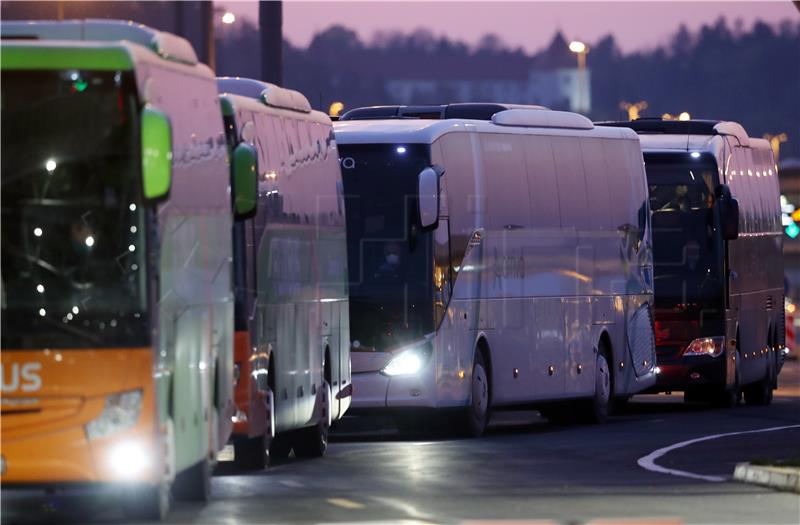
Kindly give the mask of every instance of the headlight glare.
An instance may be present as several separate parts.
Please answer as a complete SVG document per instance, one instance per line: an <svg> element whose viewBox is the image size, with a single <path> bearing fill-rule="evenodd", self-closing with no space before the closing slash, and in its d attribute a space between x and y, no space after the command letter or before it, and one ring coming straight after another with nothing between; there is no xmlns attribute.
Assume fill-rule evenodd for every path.
<svg viewBox="0 0 800 525"><path fill-rule="evenodd" d="M417 373L424 365L431 354L427 346L416 347L404 350L395 355L392 359L381 371L381 373L388 376L409 375Z"/></svg>
<svg viewBox="0 0 800 525"><path fill-rule="evenodd" d="M118 477L123 478L136 478L149 468L151 459L146 448L141 443L134 441L127 441L119 444L112 448L108 457L109 465Z"/></svg>
<svg viewBox="0 0 800 525"><path fill-rule="evenodd" d="M141 412L142 406L142 390L132 390L107 396L103 410L98 417L86 424L85 428L88 439L92 440L108 436L127 429L135 425Z"/></svg>
<svg viewBox="0 0 800 525"><path fill-rule="evenodd" d="M725 337L707 337L694 339L683 352L683 356L705 356L716 357L720 355L724 349Z"/></svg>

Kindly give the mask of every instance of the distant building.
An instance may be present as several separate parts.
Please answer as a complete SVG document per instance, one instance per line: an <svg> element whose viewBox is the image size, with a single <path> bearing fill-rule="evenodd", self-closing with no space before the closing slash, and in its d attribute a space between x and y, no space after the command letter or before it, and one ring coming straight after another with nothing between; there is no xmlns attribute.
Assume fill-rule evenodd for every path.
<svg viewBox="0 0 800 525"><path fill-rule="evenodd" d="M422 68L415 70L414 78L388 78L383 86L392 103L403 104L460 102L477 101L543 105L551 108L589 113L591 109L591 72L588 68L582 76L578 70L576 57L569 49L566 41L561 33L557 33L548 48L529 61L529 69L498 70L479 78L469 76L470 67L459 68L457 76L449 78L434 78L443 74L438 71L426 71Z"/></svg>

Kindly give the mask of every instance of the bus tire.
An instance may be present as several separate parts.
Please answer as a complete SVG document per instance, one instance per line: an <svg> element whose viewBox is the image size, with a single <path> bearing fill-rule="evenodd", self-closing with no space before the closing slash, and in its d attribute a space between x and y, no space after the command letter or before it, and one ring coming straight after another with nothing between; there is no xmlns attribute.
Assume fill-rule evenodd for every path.
<svg viewBox="0 0 800 525"><path fill-rule="evenodd" d="M735 376L734 385L730 388L723 387L712 395L710 399L712 406L719 408L733 408L739 405L742 399L742 389L740 385L738 371L738 367L737 365Z"/></svg>
<svg viewBox="0 0 800 525"><path fill-rule="evenodd" d="M321 406L320 416L316 425L302 429L297 431L294 443L294 447L295 456L299 458L315 458L322 457L326 452L331 419L331 389L329 384L326 380L320 390L321 394L320 398Z"/></svg>
<svg viewBox="0 0 800 525"><path fill-rule="evenodd" d="M611 383L611 373L604 346L601 344L600 348L596 356L595 381L595 389L593 397L587 402L585 402L581 419L587 423L598 424L602 424L607 420L611 407L612 400Z"/></svg>
<svg viewBox="0 0 800 525"><path fill-rule="evenodd" d="M275 436L270 443L269 451L270 463L285 461L289 456L292 450L292 443L289 434L284 433Z"/></svg>
<svg viewBox="0 0 800 525"><path fill-rule="evenodd" d="M154 486L137 486L128 491L123 494L122 509L126 519L138 521L160 521L164 519L169 511L171 500L170 490L166 482L162 482L158 485Z"/></svg>
<svg viewBox="0 0 800 525"><path fill-rule="evenodd" d="M462 411L461 418L461 429L463 433L470 437L480 437L484 433L489 421L490 413L490 384L485 361L481 351L477 350L475 356L471 378L470 405Z"/></svg>
<svg viewBox="0 0 800 525"><path fill-rule="evenodd" d="M266 434L261 434L263 435L252 438L243 437L234 441L234 461L235 467L239 470L262 470L267 467L269 458L268 450L269 444Z"/></svg>
<svg viewBox="0 0 800 525"><path fill-rule="evenodd" d="M765 377L755 383L746 386L743 390L745 401L747 405L756 406L765 406L771 404L773 397L773 391L772 387L773 381L771 368L770 366Z"/></svg>
<svg viewBox="0 0 800 525"><path fill-rule="evenodd" d="M209 459L205 458L184 471L177 474L173 488L173 494L175 499L188 501L205 502L209 501L211 493L211 465Z"/></svg>

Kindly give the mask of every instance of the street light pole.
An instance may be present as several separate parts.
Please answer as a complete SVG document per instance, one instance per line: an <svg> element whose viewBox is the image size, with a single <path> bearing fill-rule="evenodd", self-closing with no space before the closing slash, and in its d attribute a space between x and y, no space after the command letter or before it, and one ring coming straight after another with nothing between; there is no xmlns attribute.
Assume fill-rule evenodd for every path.
<svg viewBox="0 0 800 525"><path fill-rule="evenodd" d="M576 105L576 109L581 112L588 112L588 89L586 79L586 56L588 53L588 47L584 42L578 41L571 41L568 48L577 55L578 71L578 100Z"/></svg>
<svg viewBox="0 0 800 525"><path fill-rule="evenodd" d="M780 147L781 143L787 142L788 138L787 133L771 134L767 133L762 136L769 142L773 152L773 156L777 164L779 161Z"/></svg>
<svg viewBox="0 0 800 525"><path fill-rule="evenodd" d="M260 1L259 6L259 22L261 38L261 72L262 80L278 85L283 85L282 12L282 1Z"/></svg>

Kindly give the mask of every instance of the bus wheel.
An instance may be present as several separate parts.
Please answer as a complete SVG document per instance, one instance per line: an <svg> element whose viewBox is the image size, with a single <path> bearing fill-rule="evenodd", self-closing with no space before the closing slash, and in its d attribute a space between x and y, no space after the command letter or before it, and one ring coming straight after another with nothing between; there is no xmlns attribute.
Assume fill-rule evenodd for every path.
<svg viewBox="0 0 800 525"><path fill-rule="evenodd" d="M268 465L268 455L269 441L265 433L260 436L249 438L243 437L234 441L234 462L237 469L242 470L262 470Z"/></svg>
<svg viewBox="0 0 800 525"><path fill-rule="evenodd" d="M243 437L234 440L234 462L237 469L242 470L262 470L268 466L270 458L270 452L274 429L274 397L270 388L266 396L266 415L267 425L262 435L250 439Z"/></svg>
<svg viewBox="0 0 800 525"><path fill-rule="evenodd" d="M270 443L269 452L270 464L273 464L277 462L285 461L290 455L292 448L292 443L290 438L290 434L279 434L274 437Z"/></svg>
<svg viewBox="0 0 800 525"><path fill-rule="evenodd" d="M735 375L734 385L729 389L724 387L714 395L712 395L711 400L712 405L719 408L732 408L737 406L741 403L742 395L742 389L740 385L738 371L738 366Z"/></svg>
<svg viewBox="0 0 800 525"><path fill-rule="evenodd" d="M163 480L158 486L142 486L134 488L123 495L122 508L125 516L130 520L143 521L159 521L166 517L171 503L170 491L167 483Z"/></svg>
<svg viewBox="0 0 800 525"><path fill-rule="evenodd" d="M210 499L211 487L211 465L208 459L205 458L177 475L173 487L173 494L176 499L191 501L206 502Z"/></svg>
<svg viewBox="0 0 800 525"><path fill-rule="evenodd" d="M320 418L316 425L299 430L296 434L294 445L295 456L299 458L315 458L323 456L326 452L328 440L328 436L331 420L331 389L329 384L326 380L320 389L321 395L320 401L322 409L320 413Z"/></svg>
<svg viewBox="0 0 800 525"><path fill-rule="evenodd" d="M770 366L765 377L757 382L746 386L743 390L746 404L756 406L761 406L768 405L772 402L773 396L773 391L772 387L773 383L772 372Z"/></svg>
<svg viewBox="0 0 800 525"><path fill-rule="evenodd" d="M596 357L595 382L595 390L593 398L586 404L584 409L583 420L590 423L604 423L607 419L609 414L611 402L611 374L607 359L602 345Z"/></svg>
<svg viewBox="0 0 800 525"><path fill-rule="evenodd" d="M469 436L474 437L479 437L484 433L487 426L490 415L489 405L490 403L490 385L482 352L478 351L475 355L471 380L471 386L470 405L463 412L461 416L461 426L464 433Z"/></svg>

